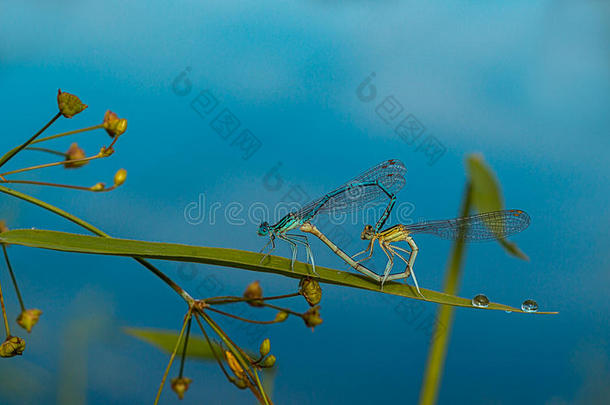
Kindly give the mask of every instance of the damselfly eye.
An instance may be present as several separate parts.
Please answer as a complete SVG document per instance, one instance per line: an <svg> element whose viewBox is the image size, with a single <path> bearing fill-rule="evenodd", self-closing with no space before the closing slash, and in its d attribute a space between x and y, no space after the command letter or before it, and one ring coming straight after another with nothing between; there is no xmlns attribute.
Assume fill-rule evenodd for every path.
<svg viewBox="0 0 610 405"><path fill-rule="evenodd" d="M268 235L269 231L269 224L266 222L264 222L260 224L257 232L259 236L264 236Z"/></svg>

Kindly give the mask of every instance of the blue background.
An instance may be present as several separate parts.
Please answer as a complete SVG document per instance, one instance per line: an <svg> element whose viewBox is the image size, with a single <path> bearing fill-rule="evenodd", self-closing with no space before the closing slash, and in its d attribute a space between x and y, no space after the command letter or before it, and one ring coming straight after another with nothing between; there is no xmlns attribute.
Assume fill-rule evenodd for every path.
<svg viewBox="0 0 610 405"><path fill-rule="evenodd" d="M496 243L478 244L468 250L460 296L485 293L494 301L517 306L526 298L535 298L542 309L561 311L557 316L527 316L494 311L457 310L439 400L440 404L600 403L610 395L609 329L608 176L610 81L608 37L610 9L603 1L515 1L505 4L340 1L228 1L216 2L33 2L1 6L0 17L0 105L2 112L1 151L25 141L54 114L57 88L79 95L90 107L72 120L60 119L47 134L96 125L109 108L130 122L112 157L75 171L47 169L18 177L88 185L101 181L109 183L118 167L128 169L127 183L114 192L101 194L21 186L23 190L85 219L117 237L258 250L265 242L256 236L257 221L233 224L223 214L232 201L247 207L258 201L272 207L295 185L315 198L384 159L399 158L407 165L406 185L398 200L414 204L413 218L450 218L458 212L465 181L464 157L480 151L500 179L507 208L523 208L533 217L529 229L513 238L530 257L529 263L508 256ZM28 340L24 357L0 361L0 404L107 403L152 403L168 356L122 333L121 326L179 329L185 305L167 287L129 259L59 253L13 246L9 250L27 305L45 311ZM324 322L313 333L296 318L274 327L247 329L240 324L224 322L229 333L245 346L256 349L262 337L269 337L279 365L273 394L278 404L415 402L418 398L436 306L326 285L321 309ZM157 264L196 296L240 294L247 283L260 279L266 295L294 292L296 281L242 270L168 263ZM446 148L444 155L432 166L425 153L401 139L376 113L376 106L391 94L404 108L400 119L412 113L427 130ZM252 403L251 395L228 384L214 363L188 362L185 373L195 380L183 403ZM78 227L35 207L2 195L0 212L11 228L36 228L82 232ZM451 243L422 236L416 269L420 286L440 290ZM209 125L221 108L227 108L260 140L262 147L248 160L232 139L224 140ZM198 225L185 220L185 206L205 195L205 212L214 202L222 205L214 225L206 215ZM63 151L75 140L91 155L110 140L99 130L52 143ZM206 88L220 102L213 114L202 118L189 105ZM366 104L357 97L356 88L373 71L377 98ZM317 264L346 269L325 246L313 240ZM15 158L6 168L16 168L54 158L30 151ZM18 306L5 271L0 275L11 319L17 316ZM264 179L279 162L280 190L270 190ZM361 224L345 227L354 238L350 251L362 249ZM189 85L176 94L173 81L188 68ZM167 388L162 403L179 403ZM289 256L289 248L280 245L276 253ZM304 303L297 299L290 304L303 311Z"/></svg>

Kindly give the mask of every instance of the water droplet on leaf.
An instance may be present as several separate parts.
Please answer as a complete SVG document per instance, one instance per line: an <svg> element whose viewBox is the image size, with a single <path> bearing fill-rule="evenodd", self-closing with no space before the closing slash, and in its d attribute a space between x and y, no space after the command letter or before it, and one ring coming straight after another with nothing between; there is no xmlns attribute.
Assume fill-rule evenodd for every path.
<svg viewBox="0 0 610 405"><path fill-rule="evenodd" d="M522 303L521 308L523 311L528 312L537 312L538 308L538 306L537 302L531 299L527 299Z"/></svg>
<svg viewBox="0 0 610 405"><path fill-rule="evenodd" d="M489 300L484 294L477 294L472 300L472 305L476 307L484 308L488 307L490 301Z"/></svg>

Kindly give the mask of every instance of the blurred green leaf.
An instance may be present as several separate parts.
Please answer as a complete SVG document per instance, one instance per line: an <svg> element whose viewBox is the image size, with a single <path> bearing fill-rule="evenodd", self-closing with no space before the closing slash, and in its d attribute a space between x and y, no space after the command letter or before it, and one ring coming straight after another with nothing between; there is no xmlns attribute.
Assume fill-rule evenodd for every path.
<svg viewBox="0 0 610 405"><path fill-rule="evenodd" d="M136 338L152 345L168 353L172 352L176 344L176 339L180 336L178 332L166 330L147 328L134 328L128 327L122 329L125 333ZM191 334L187 348L187 357L207 361L215 361L214 355L210 346L204 337L194 336ZM224 351L219 343L212 341L217 354L222 358ZM182 343L180 347L182 348Z"/></svg>
<svg viewBox="0 0 610 405"><path fill-rule="evenodd" d="M494 172L487 164L480 154L470 154L466 160L466 164L471 186L471 193L472 203L479 213L503 210L504 206L501 188ZM529 260L528 256L520 250L516 243L508 241L504 239L497 239L499 243L505 250L508 254L524 260Z"/></svg>
<svg viewBox="0 0 610 405"><path fill-rule="evenodd" d="M127 334L147 343L169 354L174 349L179 332L167 330L148 328L137 328L127 327L122 330ZM216 361L214 355L210 346L205 338L191 334L187 348L187 358L205 361ZM263 368L261 371L264 377L262 382L266 392L271 395L274 388L274 380L277 369L277 364L271 368ZM224 351L221 345L213 341L211 341L217 354L224 359ZM246 350L245 352L252 358L258 358L258 354Z"/></svg>
<svg viewBox="0 0 610 405"><path fill-rule="evenodd" d="M503 199L496 175L484 161L482 156L478 154L472 154L467 157L467 167L469 178L470 178L472 202L478 212L483 212L498 211L504 209Z"/></svg>
<svg viewBox="0 0 610 405"><path fill-rule="evenodd" d="M498 241L510 255L514 256L523 260L529 261L529 257L523 252L520 249L516 244L516 243L509 241L505 239L499 239Z"/></svg>
<svg viewBox="0 0 610 405"><path fill-rule="evenodd" d="M302 262L295 262L293 271L290 270L290 259L276 256L269 256L264 263L259 263L263 254L234 249L203 247L178 244L150 242L104 237L100 237L44 230L31 230L21 229L0 233L0 243L6 243L61 251L178 261L192 262L237 268L253 271L278 274L288 277L298 279L309 277L320 282L363 289L448 305L475 308L470 299L463 298L426 289L420 289L426 298L419 296L413 286L396 282L387 282L382 290L377 282L363 275L317 266L316 270L317 274L313 274L309 265ZM484 309L517 312L524 312L519 308L493 303ZM540 314L547 312L536 312Z"/></svg>

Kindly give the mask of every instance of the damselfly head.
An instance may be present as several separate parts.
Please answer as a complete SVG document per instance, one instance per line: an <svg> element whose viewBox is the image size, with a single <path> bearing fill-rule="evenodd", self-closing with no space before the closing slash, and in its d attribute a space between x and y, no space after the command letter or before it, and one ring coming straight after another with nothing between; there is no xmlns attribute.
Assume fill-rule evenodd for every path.
<svg viewBox="0 0 610 405"><path fill-rule="evenodd" d="M259 236L266 236L269 234L270 228L269 223L265 221L260 224L257 232Z"/></svg>
<svg viewBox="0 0 610 405"><path fill-rule="evenodd" d="M364 240L368 240L372 239L374 235L374 231L372 226L370 225L366 225L363 230L361 234L361 239Z"/></svg>

